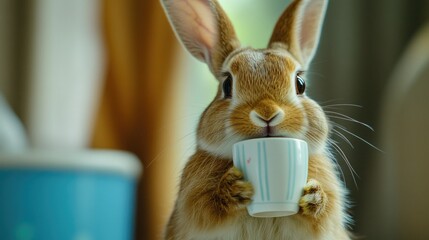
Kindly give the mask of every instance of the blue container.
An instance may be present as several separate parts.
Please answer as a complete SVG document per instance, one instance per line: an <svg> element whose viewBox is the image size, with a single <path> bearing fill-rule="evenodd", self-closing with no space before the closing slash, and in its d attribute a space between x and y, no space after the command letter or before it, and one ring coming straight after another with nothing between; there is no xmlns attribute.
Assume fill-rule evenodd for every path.
<svg viewBox="0 0 429 240"><path fill-rule="evenodd" d="M136 181L141 171L141 166L135 156L123 152L111 151L50 152L44 151L32 151L23 153L0 154L0 240L131 240L133 236L133 227Z"/></svg>

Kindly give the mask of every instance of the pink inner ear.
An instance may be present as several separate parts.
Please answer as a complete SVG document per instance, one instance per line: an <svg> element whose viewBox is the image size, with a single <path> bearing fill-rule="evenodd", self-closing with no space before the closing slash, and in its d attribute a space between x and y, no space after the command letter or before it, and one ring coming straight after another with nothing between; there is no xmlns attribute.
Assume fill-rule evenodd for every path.
<svg viewBox="0 0 429 240"><path fill-rule="evenodd" d="M314 37L314 31L317 31L316 27L317 27L315 23L314 23L316 20L316 18L314 14L308 13L305 17L304 15L305 21L302 22L302 25L300 34L300 38L301 46L304 47L311 47L311 45L313 45L315 40Z"/></svg>
<svg viewBox="0 0 429 240"><path fill-rule="evenodd" d="M214 46L217 36L216 32L217 32L216 16L214 16L213 11L210 5L207 1L201 0L186 0L189 1L194 1L196 15L194 20L198 27L197 28L200 34L201 40L203 44L204 42L206 47L210 49Z"/></svg>
<svg viewBox="0 0 429 240"><path fill-rule="evenodd" d="M320 32L325 11L325 6L324 1L310 1L302 10L300 18L298 22L300 26L298 26L299 36L299 44L301 49L302 57L308 61L310 61L312 56L316 50L320 35Z"/></svg>
<svg viewBox="0 0 429 240"><path fill-rule="evenodd" d="M209 0L168 0L165 1L167 13L170 16L170 20L179 38L185 46L194 56L203 61L207 61L210 53L216 42L217 36L217 21L216 16Z"/></svg>

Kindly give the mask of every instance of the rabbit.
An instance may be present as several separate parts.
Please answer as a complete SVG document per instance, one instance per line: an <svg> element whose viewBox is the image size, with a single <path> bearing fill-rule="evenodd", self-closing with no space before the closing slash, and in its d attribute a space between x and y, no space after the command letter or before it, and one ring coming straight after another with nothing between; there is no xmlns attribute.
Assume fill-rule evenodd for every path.
<svg viewBox="0 0 429 240"><path fill-rule="evenodd" d="M329 0L294 0L286 9L277 22L266 49L257 49L241 46L231 22L220 5L216 0L161 0L162 6L177 37L185 48L197 59L206 63L219 84L215 98L202 114L197 129L197 146L195 152L186 163L182 173L178 194L173 211L166 226L163 238L168 240L211 239L240 240L259 239L327 239L342 240L351 238L348 228L350 217L347 213L346 190L338 175L337 169L329 150L330 128L327 117L321 107L305 94L305 73L316 51L327 6ZM309 160L308 179L299 202L299 212L293 216L270 218L257 218L249 216L245 207L252 201L253 186L243 178L243 173L232 164L232 147L234 143L248 139L262 137L289 137L305 140L309 147Z"/></svg>

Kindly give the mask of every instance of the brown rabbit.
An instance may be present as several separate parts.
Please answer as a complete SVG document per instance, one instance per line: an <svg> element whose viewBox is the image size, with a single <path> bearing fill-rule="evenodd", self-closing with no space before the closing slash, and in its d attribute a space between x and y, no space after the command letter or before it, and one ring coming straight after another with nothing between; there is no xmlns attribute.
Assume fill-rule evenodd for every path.
<svg viewBox="0 0 429 240"><path fill-rule="evenodd" d="M197 133L197 149L184 168L177 200L165 232L165 239L229 239L233 240L242 239L332 239L337 240L350 239L346 227L349 218L345 211L345 190L338 177L337 170L328 148L329 127L327 118L319 105L305 94L304 74L316 51L328 0L294 0L278 20L267 49L255 49L248 47L241 47L230 21L216 0L161 0L165 10L177 36L193 56L206 63L219 82L219 87L216 97L201 116ZM254 218L248 215L245 207L252 200L253 190L251 184L245 181L242 174L232 163L232 147L234 143L245 139L271 136L300 138L309 144L309 166L308 181L300 201L300 212L293 216L274 218Z"/></svg>

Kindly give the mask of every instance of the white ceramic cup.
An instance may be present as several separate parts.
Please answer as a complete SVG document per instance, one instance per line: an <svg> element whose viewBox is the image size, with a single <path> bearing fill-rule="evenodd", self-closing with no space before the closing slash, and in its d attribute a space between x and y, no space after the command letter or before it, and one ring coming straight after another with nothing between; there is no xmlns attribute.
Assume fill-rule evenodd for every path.
<svg viewBox="0 0 429 240"><path fill-rule="evenodd" d="M302 194L303 189L307 181L308 169L308 148L306 142L298 139L286 138L258 138L235 143L233 149L233 157L234 165L242 171L246 180L252 183L255 192L252 201L247 208L250 215L254 217L279 217L292 215L297 213L299 209L299 200Z"/></svg>

